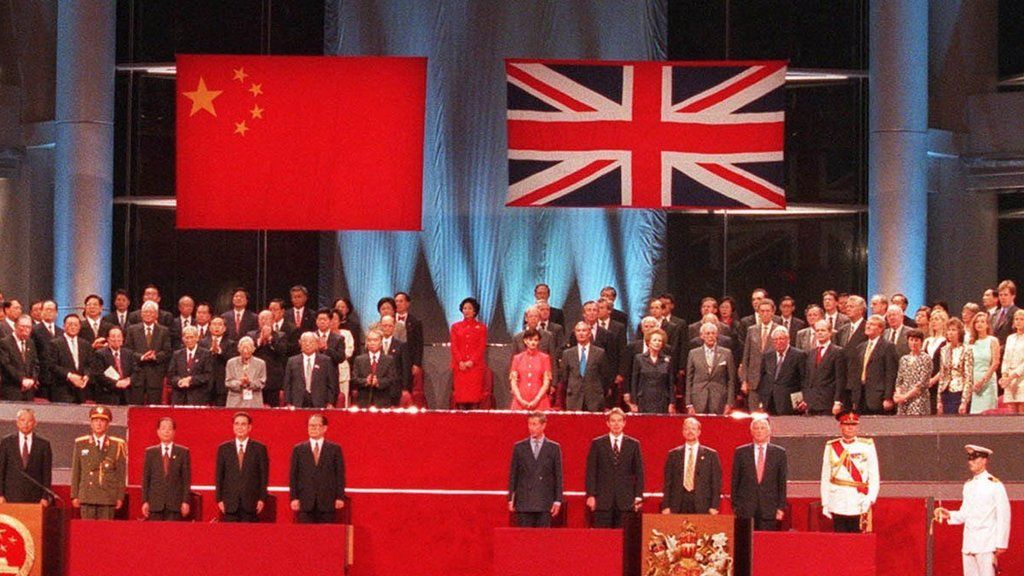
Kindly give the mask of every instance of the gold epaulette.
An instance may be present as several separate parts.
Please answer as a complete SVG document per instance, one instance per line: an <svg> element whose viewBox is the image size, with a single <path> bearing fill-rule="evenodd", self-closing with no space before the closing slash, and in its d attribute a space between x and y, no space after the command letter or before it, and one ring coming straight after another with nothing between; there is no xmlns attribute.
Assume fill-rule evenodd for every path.
<svg viewBox="0 0 1024 576"><path fill-rule="evenodd" d="M121 438L112 436L108 436L109 439L113 442L121 443L125 443L125 440Z"/></svg>
<svg viewBox="0 0 1024 576"><path fill-rule="evenodd" d="M842 442L842 438L840 437L836 438L833 438L826 441L826 444L827 446L832 444L833 442L838 441Z"/></svg>
<svg viewBox="0 0 1024 576"><path fill-rule="evenodd" d="M999 483L1001 482L997 477L989 475L991 476L989 477L990 481L997 483Z"/></svg>
<svg viewBox="0 0 1024 576"><path fill-rule="evenodd" d="M75 442L78 443L76 442L91 440L91 435L86 435L75 438Z"/></svg>
<svg viewBox="0 0 1024 576"><path fill-rule="evenodd" d="M872 444L873 446L873 439L871 438L863 438L859 437L856 439L860 442L867 444Z"/></svg>

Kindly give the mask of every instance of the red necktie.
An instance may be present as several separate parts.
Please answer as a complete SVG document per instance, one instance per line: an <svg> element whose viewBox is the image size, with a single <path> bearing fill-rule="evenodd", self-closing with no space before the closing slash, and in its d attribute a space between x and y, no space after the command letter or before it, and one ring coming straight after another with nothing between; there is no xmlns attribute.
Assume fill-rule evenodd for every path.
<svg viewBox="0 0 1024 576"><path fill-rule="evenodd" d="M763 479L765 460L765 449L764 445L759 445L758 447L756 467L757 481L760 485Z"/></svg>
<svg viewBox="0 0 1024 576"><path fill-rule="evenodd" d="M114 351L114 365L115 369L118 373L118 375L123 377L123 373L121 364L119 351Z"/></svg>
<svg viewBox="0 0 1024 576"><path fill-rule="evenodd" d="M375 354L371 356L371 358L370 369L372 374L376 374L378 361L377 363L377 355Z"/></svg>
<svg viewBox="0 0 1024 576"><path fill-rule="evenodd" d="M187 352L186 370L187 370L191 371L193 364L193 355L191 352Z"/></svg>
<svg viewBox="0 0 1024 576"><path fill-rule="evenodd" d="M241 329L241 324L242 314L240 313L236 313L235 318L236 334L240 335Z"/></svg>
<svg viewBox="0 0 1024 576"><path fill-rule="evenodd" d="M22 444L21 457L23 465L23 468L27 468L29 458L28 441L26 437Z"/></svg>
<svg viewBox="0 0 1024 576"><path fill-rule="evenodd" d="M169 466L170 460L169 451L166 447L163 450L163 456L162 460L163 466L163 470L165 477L169 475Z"/></svg>
<svg viewBox="0 0 1024 576"><path fill-rule="evenodd" d="M820 363L822 359L824 346L819 346L817 350L817 354L816 365Z"/></svg>
<svg viewBox="0 0 1024 576"><path fill-rule="evenodd" d="M301 324L301 314L300 312L297 308L295 311L295 322L296 326L300 326Z"/></svg>

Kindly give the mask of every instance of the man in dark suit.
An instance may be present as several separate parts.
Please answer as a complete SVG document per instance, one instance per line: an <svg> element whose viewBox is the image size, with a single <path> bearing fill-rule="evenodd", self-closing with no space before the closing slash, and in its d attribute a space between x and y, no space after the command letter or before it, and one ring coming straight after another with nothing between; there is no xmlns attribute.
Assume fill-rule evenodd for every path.
<svg viewBox="0 0 1024 576"><path fill-rule="evenodd" d="M176 406L182 405L199 406L208 405L210 396L210 382L209 351L198 345L198 329L194 326L187 326L182 333L183 347L174 352L170 362L167 376L172 392L171 403Z"/></svg>
<svg viewBox="0 0 1024 576"><path fill-rule="evenodd" d="M823 415L838 414L843 405L843 393L846 388L846 371L848 364L845 350L831 342L832 333L826 320L819 320L814 327L816 339L815 346L806 351L806 361L805 376L802 389L803 395L802 411L809 415Z"/></svg>
<svg viewBox="0 0 1024 576"><path fill-rule="evenodd" d="M770 298L767 291L761 288L755 288L751 294L751 306L754 313L740 319L738 328L737 335L741 340L741 345L746 346L746 337L751 326L763 326L766 322L758 312L762 301ZM775 314L775 305L773 300L772 305L772 315L769 321L777 324L781 318Z"/></svg>
<svg viewBox="0 0 1024 576"><path fill-rule="evenodd" d="M805 310L805 317L807 322L807 326L799 331L796 336L794 346L808 352L814 349L817 345L817 339L815 327L816 323L823 318L823 311L819 305L815 304L809 304Z"/></svg>
<svg viewBox="0 0 1024 576"><path fill-rule="evenodd" d="M521 352L526 351L526 346L523 338L525 331L532 328L537 330L540 334L540 339L539 350L549 355L551 362L552 374L558 374L558 363L560 360L561 349L557 347L553 336L550 332L540 329L540 313L537 305L530 305L525 312L526 324L526 328L512 337L512 357Z"/></svg>
<svg viewBox="0 0 1024 576"><path fill-rule="evenodd" d="M290 330L294 328L283 321L275 322L274 313L271 309L261 311L258 315L259 329L248 334L255 344L256 348L254 356L264 361L266 365L266 380L263 391L264 403L275 408L279 405L279 399L284 386L284 379L286 367L293 350L292 343L287 335L282 331L275 330L275 323ZM276 310L283 312L279 303L271 303ZM297 351L298 338L294 340Z"/></svg>
<svg viewBox="0 0 1024 576"><path fill-rule="evenodd" d="M897 358L909 353L910 349L907 339L907 331L909 328L903 324L904 315L902 309L897 305L893 304L888 307L885 317L887 325L882 337L887 341L894 345L896 349Z"/></svg>
<svg viewBox="0 0 1024 576"><path fill-rule="evenodd" d="M127 405L127 391L131 384L131 378L135 370L135 357L131 350L123 347L124 341L124 335L119 327L113 326L107 334L107 346L95 352L91 381L92 382L94 398L97 403L111 405Z"/></svg>
<svg viewBox="0 0 1024 576"><path fill-rule="evenodd" d="M780 446L771 443L771 428L767 418L754 418L750 425L752 443L737 447L734 453L731 477L731 494L733 510L736 517L743 519L753 519L755 530L776 531L785 515L787 486L787 457L786 450Z"/></svg>
<svg viewBox="0 0 1024 576"><path fill-rule="evenodd" d="M292 306L285 311L284 321L293 328L292 333L299 335L305 332L315 330L315 312L307 306L309 294L307 288L302 285L296 285L291 287L290 292L290 299ZM295 336L296 343L298 336Z"/></svg>
<svg viewBox="0 0 1024 576"><path fill-rule="evenodd" d="M598 304L592 300L583 304L583 320L590 328L590 343L604 351L605 360L609 369L606 374L607 379L604 383L603 388L606 394L606 406L610 404L612 399L608 396L614 388L614 368L618 366L623 351L615 335L608 330L600 326L599 319ZM569 337L568 346L573 347L579 345L574 331ZM671 354L670 349L666 348L664 353Z"/></svg>
<svg viewBox="0 0 1024 576"><path fill-rule="evenodd" d="M21 303L15 299L3 301L2 312L0 315L0 339L6 338L15 332L17 320L23 313Z"/></svg>
<svg viewBox="0 0 1024 576"><path fill-rule="evenodd" d="M51 501L49 494L39 486L51 489L52 453L50 442L34 433L36 421L33 409L24 408L17 411L16 422L18 432L4 437L0 444L0 503L41 503L44 507L49 505Z"/></svg>
<svg viewBox="0 0 1024 576"><path fill-rule="evenodd" d="M549 304L550 314L548 320L561 326L566 326L565 322L566 320L565 315L563 310L550 305L550 287L544 283L540 283L535 286L534 293L535 300L543 300Z"/></svg>
<svg viewBox="0 0 1024 576"><path fill-rule="evenodd" d="M173 321L171 312L159 308L161 297L159 290L155 285L151 284L144 287L142 298L143 305L147 302L154 302L157 306L156 322L169 329ZM127 316L128 326L144 322L141 306L140 309L132 312Z"/></svg>
<svg viewBox="0 0 1024 576"><path fill-rule="evenodd" d="M50 399L55 402L74 403L79 404L92 399L92 386L90 386L90 376L93 366L91 345L79 336L81 321L77 315L70 314L65 317L63 334L53 340L49 349L50 357L48 363L52 374Z"/></svg>
<svg viewBox="0 0 1024 576"><path fill-rule="evenodd" d="M411 363L407 343L395 336L396 321L391 315L384 315L377 324L382 334L382 342L381 347L382 353L394 359L399 376L399 385L392 388L391 405L400 407L403 396L411 399L412 384Z"/></svg>
<svg viewBox="0 0 1024 576"><path fill-rule="evenodd" d="M31 318L23 314L17 321L15 332L0 341L0 396L2 400L32 402L40 386L40 366L37 346L31 337L33 328Z"/></svg>
<svg viewBox="0 0 1024 576"><path fill-rule="evenodd" d="M806 323L795 315L795 302L793 298L789 296L784 296L779 303L780 320L779 324L786 328L789 332L791 345L796 345L796 339L798 332L806 327Z"/></svg>
<svg viewBox="0 0 1024 576"><path fill-rule="evenodd" d="M1016 289L1015 283L1011 280L1005 280L1000 282L997 289L998 299L998 310L996 310L991 320L993 333L999 340L1001 345L1005 345L1006 338L1014 332L1013 325L1013 319L1015 312L1020 309L1015 305Z"/></svg>
<svg viewBox="0 0 1024 576"><path fill-rule="evenodd" d="M901 293L895 293L890 299L891 305L895 305L900 308L900 312L903 319L902 324L907 328L916 328L918 327L915 319L908 316L906 313L909 303L907 297Z"/></svg>
<svg viewBox="0 0 1024 576"><path fill-rule="evenodd" d="M321 408L333 408L338 396L338 380L335 365L327 355L317 352L318 340L314 333L306 332L299 338L301 352L289 358L285 372L284 381L285 403L290 407L304 408L308 407Z"/></svg>
<svg viewBox="0 0 1024 576"><path fill-rule="evenodd" d="M256 522L259 514L263 511L267 497L269 462L267 451L264 445L250 438L252 426L252 417L246 412L236 412L233 416L233 427L234 439L220 445L217 452L215 483L215 495L222 522Z"/></svg>
<svg viewBox="0 0 1024 576"><path fill-rule="evenodd" d="M39 370L40 386L36 392L36 397L50 398L53 379L50 361L53 356L51 350L54 340L63 334L62 328L56 324L57 316L57 307L55 301L47 300L40 303L40 321L33 327L32 336L36 349L39 362Z"/></svg>
<svg viewBox="0 0 1024 576"><path fill-rule="evenodd" d="M191 476L190 453L188 448L174 443L176 428L175 421L170 417L161 417L157 425L157 433L160 443L146 449L144 459L144 468L141 486L142 492L142 515L149 520L161 520L176 521L188 516L190 511L191 491Z"/></svg>
<svg viewBox="0 0 1024 576"><path fill-rule="evenodd" d="M611 286L606 286L600 290L600 297L608 301L611 307L611 319L621 324L625 327L629 327L630 323L629 317L627 313L621 310L614 308L617 298L617 290Z"/></svg>
<svg viewBox="0 0 1024 576"><path fill-rule="evenodd" d="M550 527L552 517L558 516L563 496L563 480L562 455L560 445L545 438L546 416L543 412L533 412L527 417L529 437L516 443L513 449L509 475L509 511L515 513L517 527Z"/></svg>
<svg viewBox="0 0 1024 576"><path fill-rule="evenodd" d="M707 322L700 328L703 345L690 351L687 359L686 370L686 387L684 393L686 409L689 414L723 414L731 410L736 393L736 374L732 351L718 344L717 324Z"/></svg>
<svg viewBox="0 0 1024 576"><path fill-rule="evenodd" d="M178 315L174 316L170 327L171 345L173 350L179 350L182 346L182 335L184 328L196 325L196 319L194 314L195 308L195 302L190 296L184 295L178 299Z"/></svg>
<svg viewBox="0 0 1024 576"><path fill-rule="evenodd" d="M852 409L853 405L853 380L850 376L853 371L859 371L861 366L854 366L857 347L868 339L865 334L867 303L861 296L851 295L847 301L846 311L850 322L837 331L833 331L833 342L842 347L847 357L847 363L846 372L847 380L843 390L841 400L845 408Z"/></svg>
<svg viewBox="0 0 1024 576"><path fill-rule="evenodd" d="M114 303L114 309L102 318L111 325L115 325L121 328L123 334L127 334L127 329L129 325L129 310L131 302L130 297L127 291L123 289L119 289L115 292Z"/></svg>
<svg viewBox="0 0 1024 576"><path fill-rule="evenodd" d="M689 417L684 420L683 427L684 444L672 449L669 453L665 464L663 498L661 508L662 514L719 514L722 480L722 470L719 456L716 450L700 444L701 424L695 417Z"/></svg>
<svg viewBox="0 0 1024 576"><path fill-rule="evenodd" d="M838 296L836 292L831 290L826 290L822 295L823 319L829 323L831 329L835 332L842 330L846 325L850 323L851 319L847 311L839 309ZM849 306L849 298L846 306Z"/></svg>
<svg viewBox="0 0 1024 576"><path fill-rule="evenodd" d="M549 332L554 340L556 348L561 349L565 344L566 340L565 329L564 325L554 322L550 317L550 307L547 301L539 300L534 303L540 315L540 320L537 328L541 330ZM524 316L524 326L525 324L525 314Z"/></svg>
<svg viewBox="0 0 1024 576"><path fill-rule="evenodd" d="M160 404L162 400L163 383L171 353L169 329L157 322L159 308L155 301L146 301L140 311L141 321L128 327L126 346L133 351L136 367L128 393L130 405Z"/></svg>
<svg viewBox="0 0 1024 576"><path fill-rule="evenodd" d="M218 317L212 319L209 324L209 333L200 341L200 345L210 351L211 403L214 406L224 406L226 402L227 390L225 385L226 373L226 365L229 359L237 355L237 344L225 336L226 328L223 318Z"/></svg>
<svg viewBox="0 0 1024 576"><path fill-rule="evenodd" d="M316 329L315 333L318 343L318 352L328 356L335 367L346 359L345 346L344 340L340 335L335 333L330 330L331 310L324 308L317 311L315 317L315 321Z"/></svg>
<svg viewBox="0 0 1024 576"><path fill-rule="evenodd" d="M336 512L345 506L345 466L342 447L338 444L325 439L328 423L326 416L322 414L313 414L308 420L307 427L309 439L295 445L291 456L289 480L291 510L296 513L298 523L336 523Z"/></svg>
<svg viewBox="0 0 1024 576"><path fill-rule="evenodd" d="M357 395L357 402L360 407L390 407L393 396L392 389L400 384L400 378L397 367L393 358L384 354L382 349L383 335L379 330L374 329L369 331L366 336L366 353L359 355L352 361L351 378L351 388Z"/></svg>
<svg viewBox="0 0 1024 576"><path fill-rule="evenodd" d="M559 381L565 385L566 393L565 407L569 410L600 411L604 410L606 389L612 380L608 376L613 370L608 366L604 350L590 343L591 327L585 322L576 323L574 331L576 343L563 351L560 366L561 373Z"/></svg>
<svg viewBox="0 0 1024 576"><path fill-rule="evenodd" d="M396 322L405 325L406 341L411 368L410 372L413 377L417 376L422 372L424 343L423 324L418 318L410 313L411 297L405 292L397 292L394 297L396 305Z"/></svg>
<svg viewBox="0 0 1024 576"><path fill-rule="evenodd" d="M762 373L762 361L765 354L771 350L771 332L778 323L774 321L775 305L773 300L765 297L758 299L756 320L747 328L740 331L744 334L743 357L738 368L738 374L741 385L741 391L747 395L747 405L753 411L766 402L760 391L760 380Z"/></svg>
<svg viewBox="0 0 1024 576"><path fill-rule="evenodd" d="M861 413L876 414L891 413L895 406L893 397L898 366L898 358L895 346L881 337L885 321L881 316L874 315L865 320L865 331L866 341L857 346L847 377L851 384L854 409Z"/></svg>
<svg viewBox="0 0 1024 576"><path fill-rule="evenodd" d="M610 433L593 439L588 452L585 478L586 506L593 514L593 526L599 528L621 528L624 515L633 514L642 507L644 476L640 441L624 434L625 414L620 408L613 408L606 413L606 420Z"/></svg>
<svg viewBox="0 0 1024 576"><path fill-rule="evenodd" d="M773 415L790 415L794 413L792 395L801 391L805 377L806 353L790 345L790 335L784 327L776 326L771 335L773 350L766 352L762 360L762 372L759 391L764 410Z"/></svg>
<svg viewBox="0 0 1024 576"><path fill-rule="evenodd" d="M627 329L626 325L611 318L612 306L610 301L603 298L596 302L597 317L596 322L598 329L608 332L611 337L605 350L611 367L613 367L613 373L609 376L614 378L614 373L620 365L627 346ZM618 395L611 400L611 405L617 405L622 396ZM666 349L665 352L671 354L673 359L679 358L676 354Z"/></svg>
<svg viewBox="0 0 1024 576"><path fill-rule="evenodd" d="M91 344L91 347L95 350L103 348L106 344L106 336L113 324L105 320L102 316L103 299L99 295L91 294L85 298L83 314L81 321L81 325L80 337Z"/></svg>
<svg viewBox="0 0 1024 576"><path fill-rule="evenodd" d="M237 342L239 340L250 332L259 329L259 324L257 314L247 309L249 298L249 292L245 289L240 287L235 289L232 295L232 310L224 313L220 317L224 319L228 338Z"/></svg>

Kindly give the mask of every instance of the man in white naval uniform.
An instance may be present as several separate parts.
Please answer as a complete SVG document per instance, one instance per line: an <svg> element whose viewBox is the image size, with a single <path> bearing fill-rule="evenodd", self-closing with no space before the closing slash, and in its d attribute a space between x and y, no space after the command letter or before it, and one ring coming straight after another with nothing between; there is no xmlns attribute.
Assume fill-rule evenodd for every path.
<svg viewBox="0 0 1024 576"><path fill-rule="evenodd" d="M987 461L993 450L975 445L965 445L968 456L968 467L975 476L964 485L962 503L959 510L951 511L941 507L935 509L934 516L937 521L964 525L962 552L963 562L963 572L965 576L994 576L998 556L1005 552L1008 547L1010 527L1010 504L1004 485L995 477L987 471Z"/></svg>
<svg viewBox="0 0 1024 576"><path fill-rule="evenodd" d="M873 439L858 437L859 415L851 410L843 410L836 417L840 425L841 437L826 443L823 456L820 488L823 514L833 520L834 532L853 532L870 531L870 511L878 496L880 485L878 459Z"/></svg>

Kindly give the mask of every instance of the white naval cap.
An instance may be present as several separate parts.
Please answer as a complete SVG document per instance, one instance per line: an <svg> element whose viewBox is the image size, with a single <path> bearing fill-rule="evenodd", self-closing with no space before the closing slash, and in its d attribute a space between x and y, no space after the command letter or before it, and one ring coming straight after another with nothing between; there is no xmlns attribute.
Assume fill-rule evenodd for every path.
<svg viewBox="0 0 1024 576"><path fill-rule="evenodd" d="M990 449L982 446L971 444L969 444L964 446L965 451L968 453L969 458L973 459L974 458L983 457L987 458L994 452Z"/></svg>

